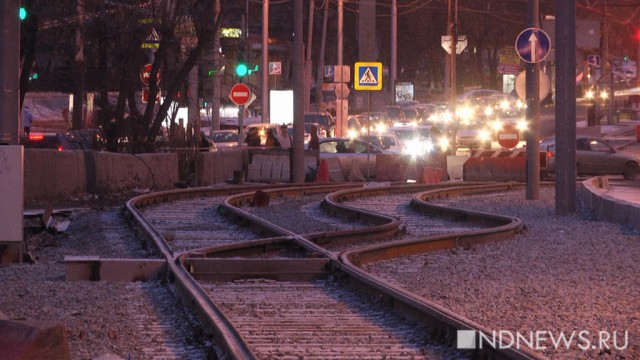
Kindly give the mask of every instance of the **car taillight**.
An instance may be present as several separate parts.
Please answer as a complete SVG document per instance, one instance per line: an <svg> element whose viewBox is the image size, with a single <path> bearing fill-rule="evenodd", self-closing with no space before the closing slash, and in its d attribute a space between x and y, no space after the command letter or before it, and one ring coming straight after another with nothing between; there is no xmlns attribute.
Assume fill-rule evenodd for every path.
<svg viewBox="0 0 640 360"><path fill-rule="evenodd" d="M59 151L63 151L64 149L62 145L59 145L57 149Z"/></svg>
<svg viewBox="0 0 640 360"><path fill-rule="evenodd" d="M549 157L553 157L555 156L553 152L549 151L547 151L547 156Z"/></svg>
<svg viewBox="0 0 640 360"><path fill-rule="evenodd" d="M37 134L30 134L29 136L29 140L34 141L39 141L43 140L44 136L45 135Z"/></svg>

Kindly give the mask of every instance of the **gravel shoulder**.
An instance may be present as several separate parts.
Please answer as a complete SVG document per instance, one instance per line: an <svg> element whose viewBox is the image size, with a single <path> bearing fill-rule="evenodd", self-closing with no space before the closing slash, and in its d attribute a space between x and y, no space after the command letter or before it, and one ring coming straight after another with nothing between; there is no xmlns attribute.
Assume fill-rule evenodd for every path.
<svg viewBox="0 0 640 360"><path fill-rule="evenodd" d="M55 234L38 229L39 218L26 220L25 242L29 252L35 260L33 264L0 264L0 278L4 279L0 291L0 312L6 319L58 323L64 325L73 359L95 359L100 357L114 359L204 359L214 344L202 332L198 322L187 308L180 303L175 287L158 280L132 283L116 282L65 281L64 256L98 256L104 258L159 258L155 251L146 246L126 226L122 213L122 206L111 207L110 203L97 205L78 202L64 205L82 206L88 209L71 212L69 229L63 233ZM100 208L92 211L88 206Z"/></svg>

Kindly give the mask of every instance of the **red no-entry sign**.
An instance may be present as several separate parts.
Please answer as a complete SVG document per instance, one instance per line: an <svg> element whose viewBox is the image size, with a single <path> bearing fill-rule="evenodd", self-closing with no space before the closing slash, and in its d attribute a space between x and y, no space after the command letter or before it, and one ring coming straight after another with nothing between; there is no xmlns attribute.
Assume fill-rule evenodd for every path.
<svg viewBox="0 0 640 360"><path fill-rule="evenodd" d="M251 96L251 92L248 86L240 83L233 86L229 95L230 100L239 106L246 104L249 100Z"/></svg>
<svg viewBox="0 0 640 360"><path fill-rule="evenodd" d="M499 145L505 148L512 148L516 147L519 142L519 137L518 130L513 125L507 124L498 132L497 136Z"/></svg>

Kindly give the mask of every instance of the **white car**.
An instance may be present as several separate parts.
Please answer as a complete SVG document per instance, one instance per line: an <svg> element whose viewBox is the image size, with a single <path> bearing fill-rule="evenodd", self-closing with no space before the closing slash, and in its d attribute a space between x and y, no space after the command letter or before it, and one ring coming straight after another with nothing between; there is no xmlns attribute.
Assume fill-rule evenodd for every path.
<svg viewBox="0 0 640 360"><path fill-rule="evenodd" d="M348 178L351 173L353 164L357 164L361 175L366 177L368 175L373 178L376 174L376 156L383 153L383 149L376 145L357 139L353 139L346 137L338 137L336 138L326 138L320 139L319 146L320 159L324 159L332 157L338 158L341 168L343 172L344 178Z"/></svg>
<svg viewBox="0 0 640 360"><path fill-rule="evenodd" d="M217 151L232 149L236 148L238 144L238 134L237 130L217 130L219 131L214 131L209 134L209 138L213 143Z"/></svg>
<svg viewBox="0 0 640 360"><path fill-rule="evenodd" d="M398 137L392 131L387 133L372 133L369 135L360 135L358 138L364 141L370 142L381 147L385 153L392 153L401 154L403 149L402 145Z"/></svg>

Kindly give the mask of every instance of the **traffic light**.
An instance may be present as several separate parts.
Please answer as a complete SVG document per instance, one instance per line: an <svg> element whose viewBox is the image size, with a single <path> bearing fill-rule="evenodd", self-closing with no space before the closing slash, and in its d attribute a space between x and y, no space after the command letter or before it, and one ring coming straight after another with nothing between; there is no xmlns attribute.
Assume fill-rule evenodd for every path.
<svg viewBox="0 0 640 360"><path fill-rule="evenodd" d="M237 76L242 77L246 76L248 73L248 68L244 57L241 53L237 55L236 62L235 72Z"/></svg>
<svg viewBox="0 0 640 360"><path fill-rule="evenodd" d="M25 7L23 6L22 5L19 9L19 19L22 21L26 19L27 15L27 11Z"/></svg>

